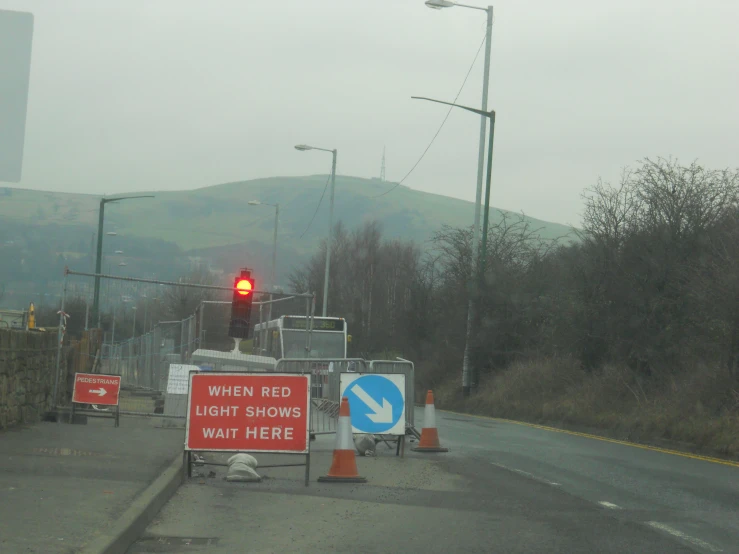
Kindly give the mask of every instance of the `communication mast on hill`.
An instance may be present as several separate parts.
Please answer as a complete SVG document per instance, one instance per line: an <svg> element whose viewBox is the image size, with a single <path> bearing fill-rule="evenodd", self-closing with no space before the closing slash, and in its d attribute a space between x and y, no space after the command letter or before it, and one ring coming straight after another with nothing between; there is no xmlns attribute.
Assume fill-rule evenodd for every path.
<svg viewBox="0 0 739 554"><path fill-rule="evenodd" d="M385 174L386 170L385 161L385 146L383 146L383 152L381 166L380 174L380 178L381 182L386 180Z"/></svg>

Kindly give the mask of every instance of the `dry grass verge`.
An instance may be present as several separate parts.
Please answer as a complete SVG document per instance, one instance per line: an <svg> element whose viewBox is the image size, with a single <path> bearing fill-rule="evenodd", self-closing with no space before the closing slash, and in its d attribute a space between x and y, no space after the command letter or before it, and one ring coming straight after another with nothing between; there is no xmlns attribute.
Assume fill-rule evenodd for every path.
<svg viewBox="0 0 739 554"><path fill-rule="evenodd" d="M666 440L674 447L737 458L739 454L739 380L726 369L701 365L678 372L666 372L663 377L646 379L623 367L609 365L596 372L588 373L578 369L575 363L566 359L550 359L514 364L506 370L486 379L475 394L467 399L461 398L458 380L434 383L437 407L470 413L589 431L636 442L664 444Z"/></svg>

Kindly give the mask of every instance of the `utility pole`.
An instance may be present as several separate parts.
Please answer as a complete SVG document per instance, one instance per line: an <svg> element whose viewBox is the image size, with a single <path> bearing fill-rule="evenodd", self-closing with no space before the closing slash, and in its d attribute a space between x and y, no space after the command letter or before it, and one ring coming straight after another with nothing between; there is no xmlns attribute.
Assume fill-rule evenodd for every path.
<svg viewBox="0 0 739 554"><path fill-rule="evenodd" d="M276 267L277 247L278 233L279 211L279 203L275 203L275 215L274 230L273 241L272 264L272 283L271 290L274 290L277 285ZM272 304L273 296L270 292L269 317L271 321L272 318Z"/></svg>
<svg viewBox="0 0 739 554"><path fill-rule="evenodd" d="M483 249L480 248L480 216L484 170L487 115L487 107L491 49L491 42L493 18L493 5L485 8L457 3L451 0L428 0L424 3L430 8L437 10L453 7L459 7L485 11L487 16L482 101L479 138L477 178L472 243L472 260L471 275L479 268L481 256L485 256L484 248L486 243L486 231L483 229ZM476 288L479 287L480 279L470 279L471 289L469 296L466 330L466 337L462 373L463 396L469 396L474 373L470 358L474 324L476 319ZM489 209L489 204L485 202L485 218Z"/></svg>
<svg viewBox="0 0 739 554"><path fill-rule="evenodd" d="M334 204L335 182L337 151L335 148L332 152L331 192L330 195L329 228L326 261L323 298L322 313L323 318L327 316L327 307L329 287L330 262L332 247L332 239L334 215Z"/></svg>
<svg viewBox="0 0 739 554"><path fill-rule="evenodd" d="M97 249L95 267L95 275L93 301L93 322L97 317L98 325L100 325L100 313L99 309L100 291L100 276L102 265L103 231L104 223L104 214L105 204L110 203L119 202L125 200L141 198L154 198L154 195L139 195L135 196L108 198L104 197L100 199L99 210L99 216L97 236Z"/></svg>
<svg viewBox="0 0 739 554"><path fill-rule="evenodd" d="M489 136L485 198L481 247L478 259L477 277L472 293L472 300L473 304L479 301L479 295L483 289L486 260L487 235L489 219L489 204L491 184L492 162L495 120L496 114L494 110L487 112L477 109L424 97L411 97L414 99L420 99L461 108L468 111L485 116L490 120L490 131ZM468 388L463 387L463 394L468 397L470 390ZM468 334L468 339L466 349L470 348L470 334ZM468 371L467 378L470 379L470 371Z"/></svg>
<svg viewBox="0 0 739 554"><path fill-rule="evenodd" d="M337 149L326 149L303 144L294 146L298 151L317 150L332 153L331 186L329 216L329 223L327 243L327 251L324 278L323 304L322 309L322 316L326 318L327 312L327 307L329 284L330 263L332 244L333 218L334 206L335 180L337 156Z"/></svg>
<svg viewBox="0 0 739 554"><path fill-rule="evenodd" d="M272 304L273 296L272 291L274 291L277 284L276 262L277 252L278 229L279 219L279 203L272 204L263 202L256 200L250 200L247 204L255 206L260 205L270 206L275 208L274 232L273 237L272 262L271 275L271 282L269 298L270 301L269 306L269 313L268 320L272 320Z"/></svg>

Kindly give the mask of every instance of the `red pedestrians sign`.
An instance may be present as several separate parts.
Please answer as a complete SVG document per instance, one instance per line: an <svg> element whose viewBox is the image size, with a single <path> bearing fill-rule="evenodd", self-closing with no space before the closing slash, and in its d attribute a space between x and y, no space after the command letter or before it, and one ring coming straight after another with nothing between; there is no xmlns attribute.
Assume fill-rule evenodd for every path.
<svg viewBox="0 0 739 554"><path fill-rule="evenodd" d="M252 373L202 373L190 373L185 450L247 452L309 453L310 374Z"/></svg>
<svg viewBox="0 0 739 554"><path fill-rule="evenodd" d="M103 405L118 405L121 381L121 376L94 374L76 373L75 377L72 402L77 403Z"/></svg>

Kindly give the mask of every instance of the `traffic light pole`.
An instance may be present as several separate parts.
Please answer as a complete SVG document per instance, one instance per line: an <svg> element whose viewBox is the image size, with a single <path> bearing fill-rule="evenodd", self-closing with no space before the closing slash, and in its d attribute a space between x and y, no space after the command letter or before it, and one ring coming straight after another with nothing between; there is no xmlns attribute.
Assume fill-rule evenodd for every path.
<svg viewBox="0 0 739 554"><path fill-rule="evenodd" d="M101 328L101 320L99 308L100 283L100 279L99 275L102 269L102 256L103 234L105 199L101 197L99 209L99 218L97 236L97 244L95 270L96 278L95 276L94 287L93 306L92 313L93 321L97 320L97 327Z"/></svg>
<svg viewBox="0 0 739 554"><path fill-rule="evenodd" d="M93 277L122 281L146 283L179 287L205 289L217 291L228 291L233 292L233 286L208 285L195 283L168 281L104 274L100 274L67 270L65 274L78 276ZM305 298L313 298L313 293L273 293L284 297L273 301L276 302L294 297ZM254 290L254 294L261 295L261 294L268 295L270 291ZM253 303L259 304L257 301Z"/></svg>
<svg viewBox="0 0 739 554"><path fill-rule="evenodd" d="M274 232L273 241L272 264L272 281L270 289L274 290L277 284L276 271L277 244L278 236L279 207L279 203L275 203L275 213ZM272 303L273 297L271 292L269 298L270 302L269 307L269 313L268 320L272 320Z"/></svg>

